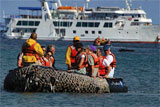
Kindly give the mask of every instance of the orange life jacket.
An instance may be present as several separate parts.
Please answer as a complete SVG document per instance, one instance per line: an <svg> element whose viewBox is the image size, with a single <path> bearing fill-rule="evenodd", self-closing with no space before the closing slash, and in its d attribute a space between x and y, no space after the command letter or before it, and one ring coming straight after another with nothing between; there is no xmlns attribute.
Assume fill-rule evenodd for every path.
<svg viewBox="0 0 160 107"><path fill-rule="evenodd" d="M94 66L95 68L99 68L99 59L97 55L93 53L89 53L89 55L91 55L93 57L94 61ZM90 70L91 69L89 65L88 70Z"/></svg>
<svg viewBox="0 0 160 107"><path fill-rule="evenodd" d="M111 64L112 68L115 68L116 66L116 62L115 55L113 53L109 54L113 56L113 62Z"/></svg>
<svg viewBox="0 0 160 107"><path fill-rule="evenodd" d="M75 47L72 45L70 46L69 46L71 50L71 57L70 55L71 64L75 64L76 61L75 60L76 56L78 52L77 52Z"/></svg>
<svg viewBox="0 0 160 107"><path fill-rule="evenodd" d="M83 63L78 69L79 70L84 67L87 67L88 66L87 62L88 62L87 54L85 52L81 52L80 55L79 54L76 58L76 65L78 65L79 64L81 60L81 56L84 55L85 55L85 59Z"/></svg>
<svg viewBox="0 0 160 107"><path fill-rule="evenodd" d="M100 75L104 76L106 74L106 70L104 64L103 66L103 61L105 57L106 56L101 56L103 57L99 57L99 71Z"/></svg>
<svg viewBox="0 0 160 107"><path fill-rule="evenodd" d="M32 43L32 46L29 46L29 45L25 43L25 45L23 49L23 51L24 55L29 56L36 56L36 50L35 52L34 47L37 43L36 41L33 45Z"/></svg>
<svg viewBox="0 0 160 107"><path fill-rule="evenodd" d="M49 60L43 56L41 62L42 60L42 65L45 66L50 67L50 65L51 65Z"/></svg>
<svg viewBox="0 0 160 107"><path fill-rule="evenodd" d="M51 57L50 58L52 64L53 64L55 60L53 56Z"/></svg>

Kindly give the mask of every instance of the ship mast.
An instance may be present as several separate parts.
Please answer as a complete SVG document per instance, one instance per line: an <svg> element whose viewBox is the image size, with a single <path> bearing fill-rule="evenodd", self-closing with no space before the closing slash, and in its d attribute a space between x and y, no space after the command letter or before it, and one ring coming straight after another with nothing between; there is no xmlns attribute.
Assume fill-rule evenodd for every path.
<svg viewBox="0 0 160 107"><path fill-rule="evenodd" d="M125 0L126 8L128 10L132 9L130 8L131 4L131 0L130 0L130 4L128 1L129 0Z"/></svg>
<svg viewBox="0 0 160 107"><path fill-rule="evenodd" d="M89 4L90 0L84 0L86 1L85 7L87 10L88 7L88 2Z"/></svg>

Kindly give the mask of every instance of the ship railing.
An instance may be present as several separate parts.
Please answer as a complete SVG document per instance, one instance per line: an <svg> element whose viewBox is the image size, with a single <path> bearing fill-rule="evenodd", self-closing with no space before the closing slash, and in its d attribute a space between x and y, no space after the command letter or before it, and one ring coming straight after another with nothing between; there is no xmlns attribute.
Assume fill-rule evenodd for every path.
<svg viewBox="0 0 160 107"><path fill-rule="evenodd" d="M42 19L42 16L41 15L39 16L26 15L7 15L3 16L4 20L6 18L22 18L35 19Z"/></svg>
<svg viewBox="0 0 160 107"><path fill-rule="evenodd" d="M38 16L26 15L20 15L22 19L23 18L34 19L42 19L42 16Z"/></svg>

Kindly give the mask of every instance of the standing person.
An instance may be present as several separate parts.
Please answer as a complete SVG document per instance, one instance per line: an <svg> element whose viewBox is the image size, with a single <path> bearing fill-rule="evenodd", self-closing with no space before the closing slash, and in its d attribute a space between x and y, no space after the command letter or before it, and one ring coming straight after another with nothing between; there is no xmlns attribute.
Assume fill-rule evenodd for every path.
<svg viewBox="0 0 160 107"><path fill-rule="evenodd" d="M76 49L78 53L76 57L76 63L75 68L77 73L84 74L88 73L86 72L87 62L87 56L86 52L84 52L83 48L83 44L81 43L77 43L76 45Z"/></svg>
<svg viewBox="0 0 160 107"><path fill-rule="evenodd" d="M73 45L68 46L68 48L67 48L65 57L66 57L65 63L68 65L68 72L72 72L70 71L75 65L75 60L77 53L76 48L75 47L76 43L80 42L80 38L77 36L76 35L73 39Z"/></svg>
<svg viewBox="0 0 160 107"><path fill-rule="evenodd" d="M28 66L34 64L38 63L37 62L37 58L35 57L40 57L44 55L43 51L40 44L36 42L37 36L37 34L36 33L32 33L29 39L27 40L25 40L27 41L23 43L22 48L23 55L22 60L23 66Z"/></svg>
<svg viewBox="0 0 160 107"><path fill-rule="evenodd" d="M55 50L55 45L51 44L50 43L47 47L47 53L50 52L51 52L50 60L52 64L52 67L56 70L57 70L55 66L55 56L54 58Z"/></svg>
<svg viewBox="0 0 160 107"><path fill-rule="evenodd" d="M116 65L116 61L115 57L113 53L111 53L110 46L111 45L105 45L103 48L105 55L105 57L103 61L103 64L106 68L106 73L104 77L107 78L113 78L114 74L114 72Z"/></svg>
<svg viewBox="0 0 160 107"><path fill-rule="evenodd" d="M98 74L99 61L98 57L95 53L96 51L96 47L92 45L90 45L86 51L88 51L89 48L89 52L87 52L88 54L88 64L87 71L88 71L90 76L94 78L97 78L95 77L100 75L98 75L99 73Z"/></svg>

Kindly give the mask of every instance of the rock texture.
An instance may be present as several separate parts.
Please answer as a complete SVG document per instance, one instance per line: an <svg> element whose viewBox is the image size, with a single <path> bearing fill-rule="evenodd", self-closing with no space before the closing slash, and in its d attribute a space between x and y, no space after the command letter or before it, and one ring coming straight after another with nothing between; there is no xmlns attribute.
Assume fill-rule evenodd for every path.
<svg viewBox="0 0 160 107"><path fill-rule="evenodd" d="M4 81L4 88L9 91L28 92L66 92L85 93L109 93L110 91L108 83L106 80L107 79L103 79L97 78L95 79L85 75L82 75L74 73L69 73L65 71L60 71L62 70L55 71L54 69L41 66L32 65L34 66L30 66L22 68L17 68L13 70L10 70Z"/></svg>

